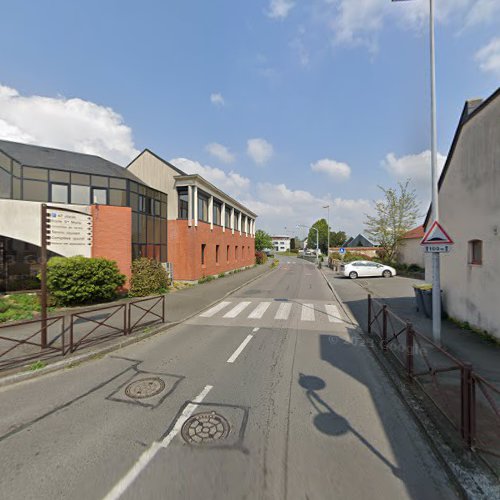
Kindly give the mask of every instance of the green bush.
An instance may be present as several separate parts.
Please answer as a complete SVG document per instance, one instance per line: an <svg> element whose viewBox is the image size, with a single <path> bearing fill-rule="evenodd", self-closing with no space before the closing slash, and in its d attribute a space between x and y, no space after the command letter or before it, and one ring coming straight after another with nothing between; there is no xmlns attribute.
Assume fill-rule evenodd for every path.
<svg viewBox="0 0 500 500"><path fill-rule="evenodd" d="M119 272L116 262L101 258L87 258L79 256L66 258L62 257L54 257L49 260L47 267L47 286L54 304L60 306L67 306L96 303L113 300L117 295L117 289L125 284L126 277Z"/></svg>
<svg viewBox="0 0 500 500"><path fill-rule="evenodd" d="M220 272L222 273L219 273L218 278L223 278L225 277L225 273L224 272Z"/></svg>
<svg viewBox="0 0 500 500"><path fill-rule="evenodd" d="M141 297L159 294L167 292L168 280L167 272L160 262L144 257L132 261L132 276L130 282L130 287L129 296L134 297Z"/></svg>
<svg viewBox="0 0 500 500"><path fill-rule="evenodd" d="M209 276L204 276L198 280L198 284L202 284L208 282L209 282L215 279L215 277L211 275L207 275Z"/></svg>

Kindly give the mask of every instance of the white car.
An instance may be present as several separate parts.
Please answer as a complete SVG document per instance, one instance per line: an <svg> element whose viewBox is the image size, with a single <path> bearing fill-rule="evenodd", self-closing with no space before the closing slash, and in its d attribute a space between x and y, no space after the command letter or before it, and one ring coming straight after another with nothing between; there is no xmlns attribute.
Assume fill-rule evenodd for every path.
<svg viewBox="0 0 500 500"><path fill-rule="evenodd" d="M396 271L393 267L381 264L376 262L360 260L361 261L355 261L341 265L340 272L346 277L353 279L360 277L370 277L374 276L389 278L396 275Z"/></svg>

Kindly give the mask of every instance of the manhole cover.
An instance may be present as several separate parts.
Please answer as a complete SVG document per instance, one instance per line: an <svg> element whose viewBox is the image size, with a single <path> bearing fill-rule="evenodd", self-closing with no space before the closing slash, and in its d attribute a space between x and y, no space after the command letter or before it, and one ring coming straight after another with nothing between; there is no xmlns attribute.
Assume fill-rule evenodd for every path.
<svg viewBox="0 0 500 500"><path fill-rule="evenodd" d="M224 439L228 436L230 428L228 421L220 415L214 412L203 412L191 416L183 425L181 433L185 441L190 444L205 444Z"/></svg>
<svg viewBox="0 0 500 500"><path fill-rule="evenodd" d="M133 382L127 386L125 390L125 394L129 397L135 399L142 399L151 397L157 395L165 389L165 382L161 378L155 377L150 378L146 378L139 380Z"/></svg>

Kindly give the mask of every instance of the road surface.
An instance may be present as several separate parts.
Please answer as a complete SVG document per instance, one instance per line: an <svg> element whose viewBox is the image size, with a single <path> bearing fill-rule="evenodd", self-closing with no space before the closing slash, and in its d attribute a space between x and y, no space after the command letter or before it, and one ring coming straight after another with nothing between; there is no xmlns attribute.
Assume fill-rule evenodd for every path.
<svg viewBox="0 0 500 500"><path fill-rule="evenodd" d="M325 499L394 498L437 499L456 498L456 494L431 449L375 361L313 264L285 257L277 270L246 286L217 305L169 331L95 361L0 390L0 498L11 499L276 499Z"/></svg>

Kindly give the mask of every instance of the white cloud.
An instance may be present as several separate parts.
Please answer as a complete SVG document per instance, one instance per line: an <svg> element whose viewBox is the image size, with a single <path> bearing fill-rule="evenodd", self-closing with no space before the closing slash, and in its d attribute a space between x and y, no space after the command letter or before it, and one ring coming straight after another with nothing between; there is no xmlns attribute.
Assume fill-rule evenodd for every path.
<svg viewBox="0 0 500 500"><path fill-rule="evenodd" d="M277 18L281 19L286 18L296 3L292 0L271 0L269 6L267 13L267 16L271 18Z"/></svg>
<svg viewBox="0 0 500 500"><path fill-rule="evenodd" d="M250 185L250 180L234 171L227 173L221 169L202 164L196 161L185 158L175 158L169 161L187 174L196 174L200 175L220 189L235 197L236 197L249 190Z"/></svg>
<svg viewBox="0 0 500 500"><path fill-rule="evenodd" d="M331 177L337 180L344 180L349 179L351 172L351 168L346 163L338 162L337 161L325 158L318 161L310 165L311 170L314 172L326 173Z"/></svg>
<svg viewBox="0 0 500 500"><path fill-rule="evenodd" d="M217 106L225 106L225 101L223 97L220 93L213 93L210 95L210 99L211 103Z"/></svg>
<svg viewBox="0 0 500 500"><path fill-rule="evenodd" d="M415 189L417 196L421 203L421 208L426 209L430 200L431 194L431 152L427 150L417 154L403 156L398 158L394 153L389 153L381 163L388 173L398 181L404 182L409 178L411 186ZM438 153L438 177L440 174L446 161L446 157Z"/></svg>
<svg viewBox="0 0 500 500"><path fill-rule="evenodd" d="M476 0L473 4L466 17L465 23L467 27L481 24L490 22L495 19L500 12L500 2L497 0Z"/></svg>
<svg viewBox="0 0 500 500"><path fill-rule="evenodd" d="M22 96L15 89L0 85L0 138L15 141L42 145L85 153L98 155L122 165L127 163L140 152L135 149L130 127L125 125L121 116L110 108L77 98L68 99L63 97Z"/></svg>
<svg viewBox="0 0 500 500"><path fill-rule="evenodd" d="M500 78L500 37L496 37L491 40L489 44L488 44L482 48L476 53L475 58L479 63L480 68L482 71L492 73Z"/></svg>
<svg viewBox="0 0 500 500"><path fill-rule="evenodd" d="M257 165L263 165L268 162L271 157L273 156L274 152L273 146L268 142L264 139L260 138L255 138L247 140L247 153Z"/></svg>
<svg viewBox="0 0 500 500"><path fill-rule="evenodd" d="M205 148L211 155L217 158L221 161L225 163L232 163L235 159L235 155L231 153L227 147L221 144L217 143L210 143Z"/></svg>

